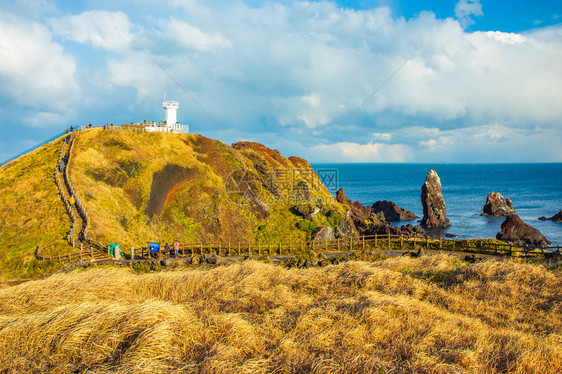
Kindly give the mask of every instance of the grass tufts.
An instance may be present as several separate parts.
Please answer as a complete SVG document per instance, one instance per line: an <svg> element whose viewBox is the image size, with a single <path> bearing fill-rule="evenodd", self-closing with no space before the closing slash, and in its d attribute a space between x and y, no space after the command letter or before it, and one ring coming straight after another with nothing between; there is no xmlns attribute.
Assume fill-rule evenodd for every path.
<svg viewBox="0 0 562 374"><path fill-rule="evenodd" d="M541 265L491 261L467 264L445 255L416 258L395 258L371 262L352 261L320 268L292 269L251 261L208 269L188 268L139 274L128 268L99 267L59 274L0 290L0 372L175 372L198 373L327 372L475 373L554 373L562 371L562 300L558 291L562 285L562 275Z"/></svg>

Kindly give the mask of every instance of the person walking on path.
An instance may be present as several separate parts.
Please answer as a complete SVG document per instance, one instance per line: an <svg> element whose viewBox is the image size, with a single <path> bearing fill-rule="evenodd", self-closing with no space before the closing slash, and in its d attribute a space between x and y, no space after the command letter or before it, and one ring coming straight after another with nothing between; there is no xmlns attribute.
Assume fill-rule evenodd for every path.
<svg viewBox="0 0 562 374"><path fill-rule="evenodd" d="M174 257L177 259L179 255L179 244L177 240L176 239L173 245L174 251Z"/></svg>
<svg viewBox="0 0 562 374"><path fill-rule="evenodd" d="M168 258L169 256L170 251L170 247L168 243L166 243L165 246L164 250L165 258Z"/></svg>

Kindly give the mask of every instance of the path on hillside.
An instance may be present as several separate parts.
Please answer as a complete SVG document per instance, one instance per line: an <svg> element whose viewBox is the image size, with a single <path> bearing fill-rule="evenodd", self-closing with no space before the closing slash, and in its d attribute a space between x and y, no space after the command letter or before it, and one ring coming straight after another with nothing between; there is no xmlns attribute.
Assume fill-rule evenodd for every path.
<svg viewBox="0 0 562 374"><path fill-rule="evenodd" d="M72 221L72 226L69 232L68 238L68 242L74 247L80 248L81 253L86 251L90 253L93 261L99 261L108 259L102 244L88 238L86 234L88 223L88 217L84 209L75 193L69 178L69 171L72 160L72 150L77 134L74 132L64 136L58 162L55 169L55 180L62 200Z"/></svg>

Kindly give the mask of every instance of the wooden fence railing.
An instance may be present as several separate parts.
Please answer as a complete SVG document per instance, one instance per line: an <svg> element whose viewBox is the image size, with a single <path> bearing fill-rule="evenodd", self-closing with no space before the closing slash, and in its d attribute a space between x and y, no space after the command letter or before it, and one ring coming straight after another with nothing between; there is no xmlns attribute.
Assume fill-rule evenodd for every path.
<svg viewBox="0 0 562 374"><path fill-rule="evenodd" d="M49 256L44 256L42 246L40 246L36 249L35 254L36 258L40 260L57 262L61 263L66 261L71 262L75 261L79 259L85 259L89 260L94 261L102 259L106 259L108 258L104 255L97 249L92 246L84 245L85 244L75 240L73 242L73 248L79 248L79 250L74 252L68 253Z"/></svg>
<svg viewBox="0 0 562 374"><path fill-rule="evenodd" d="M68 174L69 167L71 160L71 154L75 139L72 132L68 136L71 136L69 143L64 140L61 149L58 162L55 171L55 181L66 209L72 220L72 226L69 233L68 238L69 243L74 247L83 246L84 241L89 249L91 246L99 252L104 253L106 248L99 242L87 237L87 230L89 222L89 217L79 198L75 193ZM73 237L77 226L77 218L70 204L63 191L65 187L68 196L74 197L75 202L74 205L76 210L82 221L82 226L78 236L79 242ZM66 153L68 156L62 174L63 176L64 188L59 181L59 176L58 165L63 159ZM68 149L65 153L65 149L68 143ZM75 252L76 256L81 252Z"/></svg>
<svg viewBox="0 0 562 374"><path fill-rule="evenodd" d="M534 247L522 248L507 244L497 243L491 243L484 240L476 241L437 239L426 237L407 237L400 235L373 235L353 238L305 242L306 241L290 242L280 242L272 244L248 243L216 243L210 244L198 243L180 244L179 255L183 257L185 256L211 254L222 256L267 255L288 255L311 252L347 252L371 250L392 250L415 251L419 249L467 253L510 256L523 255L533 256L537 255L562 254L560 246L554 247ZM147 247L136 248L134 258L141 259L150 257ZM173 248L169 254L173 256ZM160 256L163 249L161 245Z"/></svg>

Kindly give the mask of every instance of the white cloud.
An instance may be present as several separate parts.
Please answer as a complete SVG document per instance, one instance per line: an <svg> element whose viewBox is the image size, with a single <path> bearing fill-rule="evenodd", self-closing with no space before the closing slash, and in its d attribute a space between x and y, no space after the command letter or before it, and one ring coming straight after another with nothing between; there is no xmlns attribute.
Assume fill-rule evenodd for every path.
<svg viewBox="0 0 562 374"><path fill-rule="evenodd" d="M372 135L373 139L378 140L386 141L390 141L392 137L393 136L389 133L373 133Z"/></svg>
<svg viewBox="0 0 562 374"><path fill-rule="evenodd" d="M64 54L62 46L52 42L50 33L46 27L38 23L28 22L24 19L8 14L0 13L0 27L2 31L0 37L0 96L17 103L13 108L14 112L25 110L52 111L60 113L68 113L68 108L70 104L75 102L80 91L75 78L76 65L73 58Z"/></svg>
<svg viewBox="0 0 562 374"><path fill-rule="evenodd" d="M98 116L122 116L124 121L161 118L159 103L163 92L180 102L179 119L190 124L193 131L210 134L220 129L142 49L146 48L168 72L190 92L205 109L229 131L264 142L282 138L298 141L304 150L329 138L334 144L325 148L331 152L320 154L327 160L341 159L425 161L441 158L445 161L472 160L469 146L488 157L494 152L519 157L505 146L521 146L518 136L531 139L535 160L554 160L560 152L552 144L559 143L562 120L562 25L541 28L522 33L486 32L468 32L465 27L472 18L482 14L480 1L461 1L457 3L456 18L439 19L430 11L411 18L394 17L388 7L360 10L338 8L334 2L237 2L178 0L164 4L151 0L144 0L133 12L90 11L48 20L61 45L52 42L48 27L33 22L23 30L24 19L12 22L6 30L17 30L19 42L0 34L0 40L9 46L1 50L0 75L3 85L0 95L17 101L18 105L36 100L35 117L27 119L28 123L54 121L77 95L76 74L89 96L80 103L107 109ZM349 118L410 55L410 60L353 118ZM78 75L69 51L80 53ZM84 44L81 48L72 48L72 40ZM50 92L48 98L41 87L44 83ZM493 144L489 151L480 144ZM122 106L130 108L123 115ZM541 138L546 145L538 147ZM28 81L20 83L29 74Z"/></svg>
<svg viewBox="0 0 562 374"><path fill-rule="evenodd" d="M63 126L68 120L70 118L74 115L74 111L70 110L64 110L60 112L42 112L44 111L30 113L22 117L23 124L28 125L32 127L41 127L53 125Z"/></svg>
<svg viewBox="0 0 562 374"><path fill-rule="evenodd" d="M217 48L229 47L230 43L227 39L217 34L208 34L195 27L171 17L169 20L164 21L160 21L160 25L165 29L164 33L169 37L179 42L184 47L191 48L200 51L208 51Z"/></svg>
<svg viewBox="0 0 562 374"><path fill-rule="evenodd" d="M328 145L318 148L315 157L320 158L329 162L403 162L411 160L412 156L411 148L403 144L395 144L391 145L380 143L370 143L364 144L349 142L339 142L337 143Z"/></svg>
<svg viewBox="0 0 562 374"><path fill-rule="evenodd" d="M53 18L48 21L51 26L54 34L61 37L66 40L71 40L80 43L89 43L94 47L108 50L125 52L129 47L132 41L131 28L131 24L127 16L122 12L111 12L103 10L93 10L84 12L78 15L70 15L59 18Z"/></svg>
<svg viewBox="0 0 562 374"><path fill-rule="evenodd" d="M482 5L480 4L480 0L460 0L455 7L455 15L463 27L465 27L474 24L472 16L483 16Z"/></svg>

